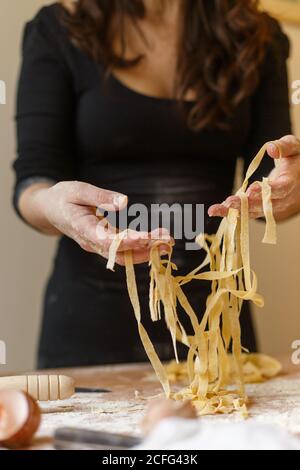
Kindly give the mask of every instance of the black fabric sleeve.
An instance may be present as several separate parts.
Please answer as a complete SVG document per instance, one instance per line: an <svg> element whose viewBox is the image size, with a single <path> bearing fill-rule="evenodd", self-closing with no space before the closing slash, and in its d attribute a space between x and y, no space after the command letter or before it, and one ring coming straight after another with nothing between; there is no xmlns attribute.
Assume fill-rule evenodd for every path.
<svg viewBox="0 0 300 470"><path fill-rule="evenodd" d="M54 180L53 179L41 176L33 176L35 177L30 177L23 179L19 182L16 184L13 196L13 205L16 211L20 218L22 218L27 224L27 222L22 215L19 208L19 201L21 196L24 191L35 184L46 183L47 183L52 186L56 184L58 182Z"/></svg>
<svg viewBox="0 0 300 470"><path fill-rule="evenodd" d="M281 29L278 22L270 18L273 35L273 42L268 49L262 70L261 80L255 94L252 99L252 114L251 119L252 123L247 142L243 150L244 166L246 172L251 161L263 144L269 141L278 139L292 132L291 127L287 65L287 61L290 48L288 39ZM260 180L265 176L267 176L274 167L274 163L271 157L265 156L261 165L251 180Z"/></svg>
<svg viewBox="0 0 300 470"><path fill-rule="evenodd" d="M23 58L18 87L16 119L17 129L17 158L13 165L16 176L16 183L14 199L14 204L17 208L18 201L16 196L20 194L19 187L25 179L38 177L56 181L75 179L75 161L76 163L74 140L75 105L76 103L71 74L53 34L39 14L35 19L26 25L23 40Z"/></svg>

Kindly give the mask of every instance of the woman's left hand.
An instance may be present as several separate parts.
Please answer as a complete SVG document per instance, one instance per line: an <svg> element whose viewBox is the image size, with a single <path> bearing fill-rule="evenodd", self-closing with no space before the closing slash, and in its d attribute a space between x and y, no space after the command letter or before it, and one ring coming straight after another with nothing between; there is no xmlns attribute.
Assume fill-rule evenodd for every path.
<svg viewBox="0 0 300 470"><path fill-rule="evenodd" d="M284 220L300 212L300 142L295 136L289 135L276 141L268 143L267 152L270 157L276 159L280 158L280 150L282 157L277 167L272 170L269 176L269 181L272 192L273 211L275 219L278 221ZM252 183L247 190L247 194L249 198L249 214L251 218L259 218L264 216L263 211L261 193L261 186L257 183ZM240 209L240 198L237 196L230 196L221 204L215 204L209 208L208 213L211 216L225 217L227 215L229 208Z"/></svg>

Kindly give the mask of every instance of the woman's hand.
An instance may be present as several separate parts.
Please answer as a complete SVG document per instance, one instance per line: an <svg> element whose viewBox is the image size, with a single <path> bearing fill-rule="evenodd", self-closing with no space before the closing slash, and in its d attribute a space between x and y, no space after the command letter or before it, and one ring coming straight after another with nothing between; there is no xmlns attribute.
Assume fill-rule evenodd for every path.
<svg viewBox="0 0 300 470"><path fill-rule="evenodd" d="M86 251L96 253L108 259L109 248L116 235L115 229L104 220L96 216L96 208L100 208L106 211L118 211L124 209L127 204L127 197L122 194L98 188L87 183L73 182L61 182L53 186L43 184L27 190L22 194L20 202L20 209L25 218L33 225L46 233L66 235L74 240ZM150 233L129 230L128 235L121 243L116 260L118 264L124 265L124 251L132 250L134 263L142 263L149 260L150 250L154 241L161 240L167 243L159 248L163 252L168 251L168 244L171 240L168 230L160 229Z"/></svg>
<svg viewBox="0 0 300 470"><path fill-rule="evenodd" d="M289 135L276 141L268 143L267 152L270 157L276 159L280 158L280 150L282 158L277 167L273 169L269 176L269 181L272 191L272 199L274 216L277 221L284 220L300 212L300 142L295 136ZM249 200L249 214L251 218L258 218L263 217L263 213L261 193L261 188L259 184L254 183L249 186L247 193ZM210 207L208 212L210 216L218 216L223 217L227 215L229 208L240 209L240 200L238 196L230 196L221 204L217 204Z"/></svg>

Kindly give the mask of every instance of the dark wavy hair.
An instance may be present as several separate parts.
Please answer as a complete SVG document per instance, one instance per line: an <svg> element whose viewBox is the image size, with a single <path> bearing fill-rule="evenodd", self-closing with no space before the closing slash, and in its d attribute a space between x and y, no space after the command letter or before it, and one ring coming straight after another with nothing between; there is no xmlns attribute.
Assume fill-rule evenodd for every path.
<svg viewBox="0 0 300 470"><path fill-rule="evenodd" d="M239 104L253 93L259 82L261 66L264 60L268 44L271 40L270 22L267 15L259 11L257 0L185 0L183 4L182 21L182 35L178 54L177 83L174 97L181 103L189 90L195 90L196 100L187 115L188 126L196 130L214 127L227 127L231 117ZM72 13L66 12L63 16L63 21L74 44L91 57L95 62L104 64L108 71L116 67L132 67L142 60L142 55L132 60L126 61L123 54L117 55L113 49L112 23L117 24L123 50L126 50L125 37L125 19L129 18L137 28L138 20L145 18L146 12L143 0L78 0L76 4L72 2ZM62 0L63 4L69 0Z"/></svg>

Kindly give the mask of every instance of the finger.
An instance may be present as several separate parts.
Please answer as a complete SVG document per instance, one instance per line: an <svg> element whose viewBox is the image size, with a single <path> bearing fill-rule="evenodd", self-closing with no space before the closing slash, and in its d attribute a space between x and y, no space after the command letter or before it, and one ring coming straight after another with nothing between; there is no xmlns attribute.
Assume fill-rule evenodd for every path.
<svg viewBox="0 0 300 470"><path fill-rule="evenodd" d="M277 159L281 157L285 158L293 156L300 154L300 142L294 135L288 135L276 140L268 143L267 148L267 152L270 157Z"/></svg>
<svg viewBox="0 0 300 470"><path fill-rule="evenodd" d="M237 196L229 196L226 200L221 203L223 204L218 204L209 209L211 210L213 208L217 210L219 214L220 213L228 215L227 214L229 209L235 209L240 210L241 204L240 198Z"/></svg>
<svg viewBox="0 0 300 470"><path fill-rule="evenodd" d="M96 245L86 240L83 240L79 238L77 242L84 250L88 252L97 254L103 257L103 258L108 259L109 255L109 251L105 251L103 248ZM136 250L132 250L134 261L145 262L149 260L150 253L150 249L138 249ZM124 252L118 252L116 259L116 263L124 265L125 263Z"/></svg>
<svg viewBox="0 0 300 470"><path fill-rule="evenodd" d="M254 219L263 218L264 216L264 215L263 211L256 211L254 212L249 212L249 215L250 219Z"/></svg>
<svg viewBox="0 0 300 470"><path fill-rule="evenodd" d="M209 215L212 217L226 217L230 208L240 210L240 203L239 198L235 199L235 196L232 196L223 203L214 205L209 208ZM255 200L249 201L249 216L251 219L255 219L264 217L263 207L261 199ZM277 214L285 211L288 205L288 198L284 198L272 199L272 203L273 213Z"/></svg>
<svg viewBox="0 0 300 470"><path fill-rule="evenodd" d="M162 240L167 242L171 242L172 240L172 239L169 232L166 228L159 228L155 229L150 232L150 236L151 240L155 241L156 240Z"/></svg>
<svg viewBox="0 0 300 470"><path fill-rule="evenodd" d="M241 210L241 199L237 196L229 196L223 203L212 206L209 210L209 215L214 216L220 216L222 217L227 216L229 209L235 209L239 211ZM262 201L259 195L256 197L248 197L248 205L249 213L254 212L262 212Z"/></svg>
<svg viewBox="0 0 300 470"><path fill-rule="evenodd" d="M139 232L131 230L128 230L128 236L122 240L118 251L124 251L133 250L141 248L151 248L155 242L160 241L163 243L169 243L172 245L174 244L174 240L171 237L169 233L166 229L158 229L149 233L147 232Z"/></svg>
<svg viewBox="0 0 300 470"><path fill-rule="evenodd" d="M248 188L246 192L247 196L250 198L257 198L261 197L261 184L258 182L253 182Z"/></svg>
<svg viewBox="0 0 300 470"><path fill-rule="evenodd" d="M229 209L230 208L231 208L235 209L240 210L241 206L241 202L240 197L232 195L233 196L229 196L222 204Z"/></svg>
<svg viewBox="0 0 300 470"><path fill-rule="evenodd" d="M150 249L151 243L150 234L147 232L139 232L132 230L128 230L127 235L122 241L119 247L118 251L121 252L127 251L129 250Z"/></svg>
<svg viewBox="0 0 300 470"><path fill-rule="evenodd" d="M128 197L120 193L99 188L90 184L86 183L76 182L71 185L69 192L69 199L71 203L78 204L82 204L96 207L100 207L108 211L116 211L121 210L125 208L128 202Z"/></svg>
<svg viewBox="0 0 300 470"><path fill-rule="evenodd" d="M251 212L261 212L263 209L263 204L262 200L261 193L255 193L251 192L251 196L248 195L248 211ZM221 204L225 206L225 207L229 209L230 208L235 209L240 211L241 209L241 202L240 197L236 196L230 196Z"/></svg>
<svg viewBox="0 0 300 470"><path fill-rule="evenodd" d="M150 234L147 232L140 232L128 229L126 237L122 239L117 252L122 252L131 250L150 249L151 243ZM114 240L116 235L112 229L110 236L111 243Z"/></svg>
<svg viewBox="0 0 300 470"><path fill-rule="evenodd" d="M132 256L134 265L135 264L140 264L147 263L149 262L150 252L148 249L147 251L141 252L135 252ZM120 265L121 266L125 266L125 258L124 254L121 253L116 256L116 264Z"/></svg>
<svg viewBox="0 0 300 470"><path fill-rule="evenodd" d="M228 214L229 209L221 205L216 205L213 210L211 216L212 217L226 217ZM249 216L251 219L255 219L263 217L264 215L262 211L254 211L256 212L251 211L250 213L249 211ZM220 206L221 207L216 207L216 206Z"/></svg>
<svg viewBox="0 0 300 470"><path fill-rule="evenodd" d="M149 262L151 251L150 249L146 249L142 250L136 250L132 251L133 261L134 264L140 264L144 263ZM116 259L116 263L122 266L126 265L125 264L125 258L123 253L121 252L122 253L118 253ZM167 245L163 245L159 247L160 255L164 255L168 254L169 250L169 246Z"/></svg>
<svg viewBox="0 0 300 470"><path fill-rule="evenodd" d="M139 232L132 230L128 230L126 237L122 239L117 252L122 252L131 250L142 249L150 249L153 243L152 237L155 235L155 241L158 239L158 235L160 234L160 239L164 242L168 242L172 243L172 239L167 231L163 229L158 229L161 231L155 231L155 234L152 231L151 233L145 232ZM97 233L98 242L104 252L108 252L111 244L117 235L116 229L110 225L109 226L105 220L98 221Z"/></svg>
<svg viewBox="0 0 300 470"><path fill-rule="evenodd" d="M226 217L228 214L229 208L224 206L223 204L215 204L211 206L210 207L208 210L208 215L211 217Z"/></svg>
<svg viewBox="0 0 300 470"><path fill-rule="evenodd" d="M269 178L269 184L271 187L272 200L286 198L294 188L294 180L288 174L283 174L278 176L273 179ZM259 201L261 201L261 187L258 183L254 183L247 189L247 194L249 197L249 201L251 205L252 200L254 205Z"/></svg>
<svg viewBox="0 0 300 470"><path fill-rule="evenodd" d="M99 221L93 214L89 215L84 211L82 217L77 215L76 222L74 229L73 239L86 251L99 254L108 259L110 245L117 235L117 231L111 226L106 224L105 220ZM128 238L122 241L118 254L122 256L124 251L130 250L134 253L138 253L136 259L139 262L148 261L153 243L148 232L137 232L129 229L128 234ZM162 240L162 245L159 247L159 251L163 254L169 253L171 247L166 243L170 243L170 236L166 237L166 231L163 231L164 235L164 240Z"/></svg>

